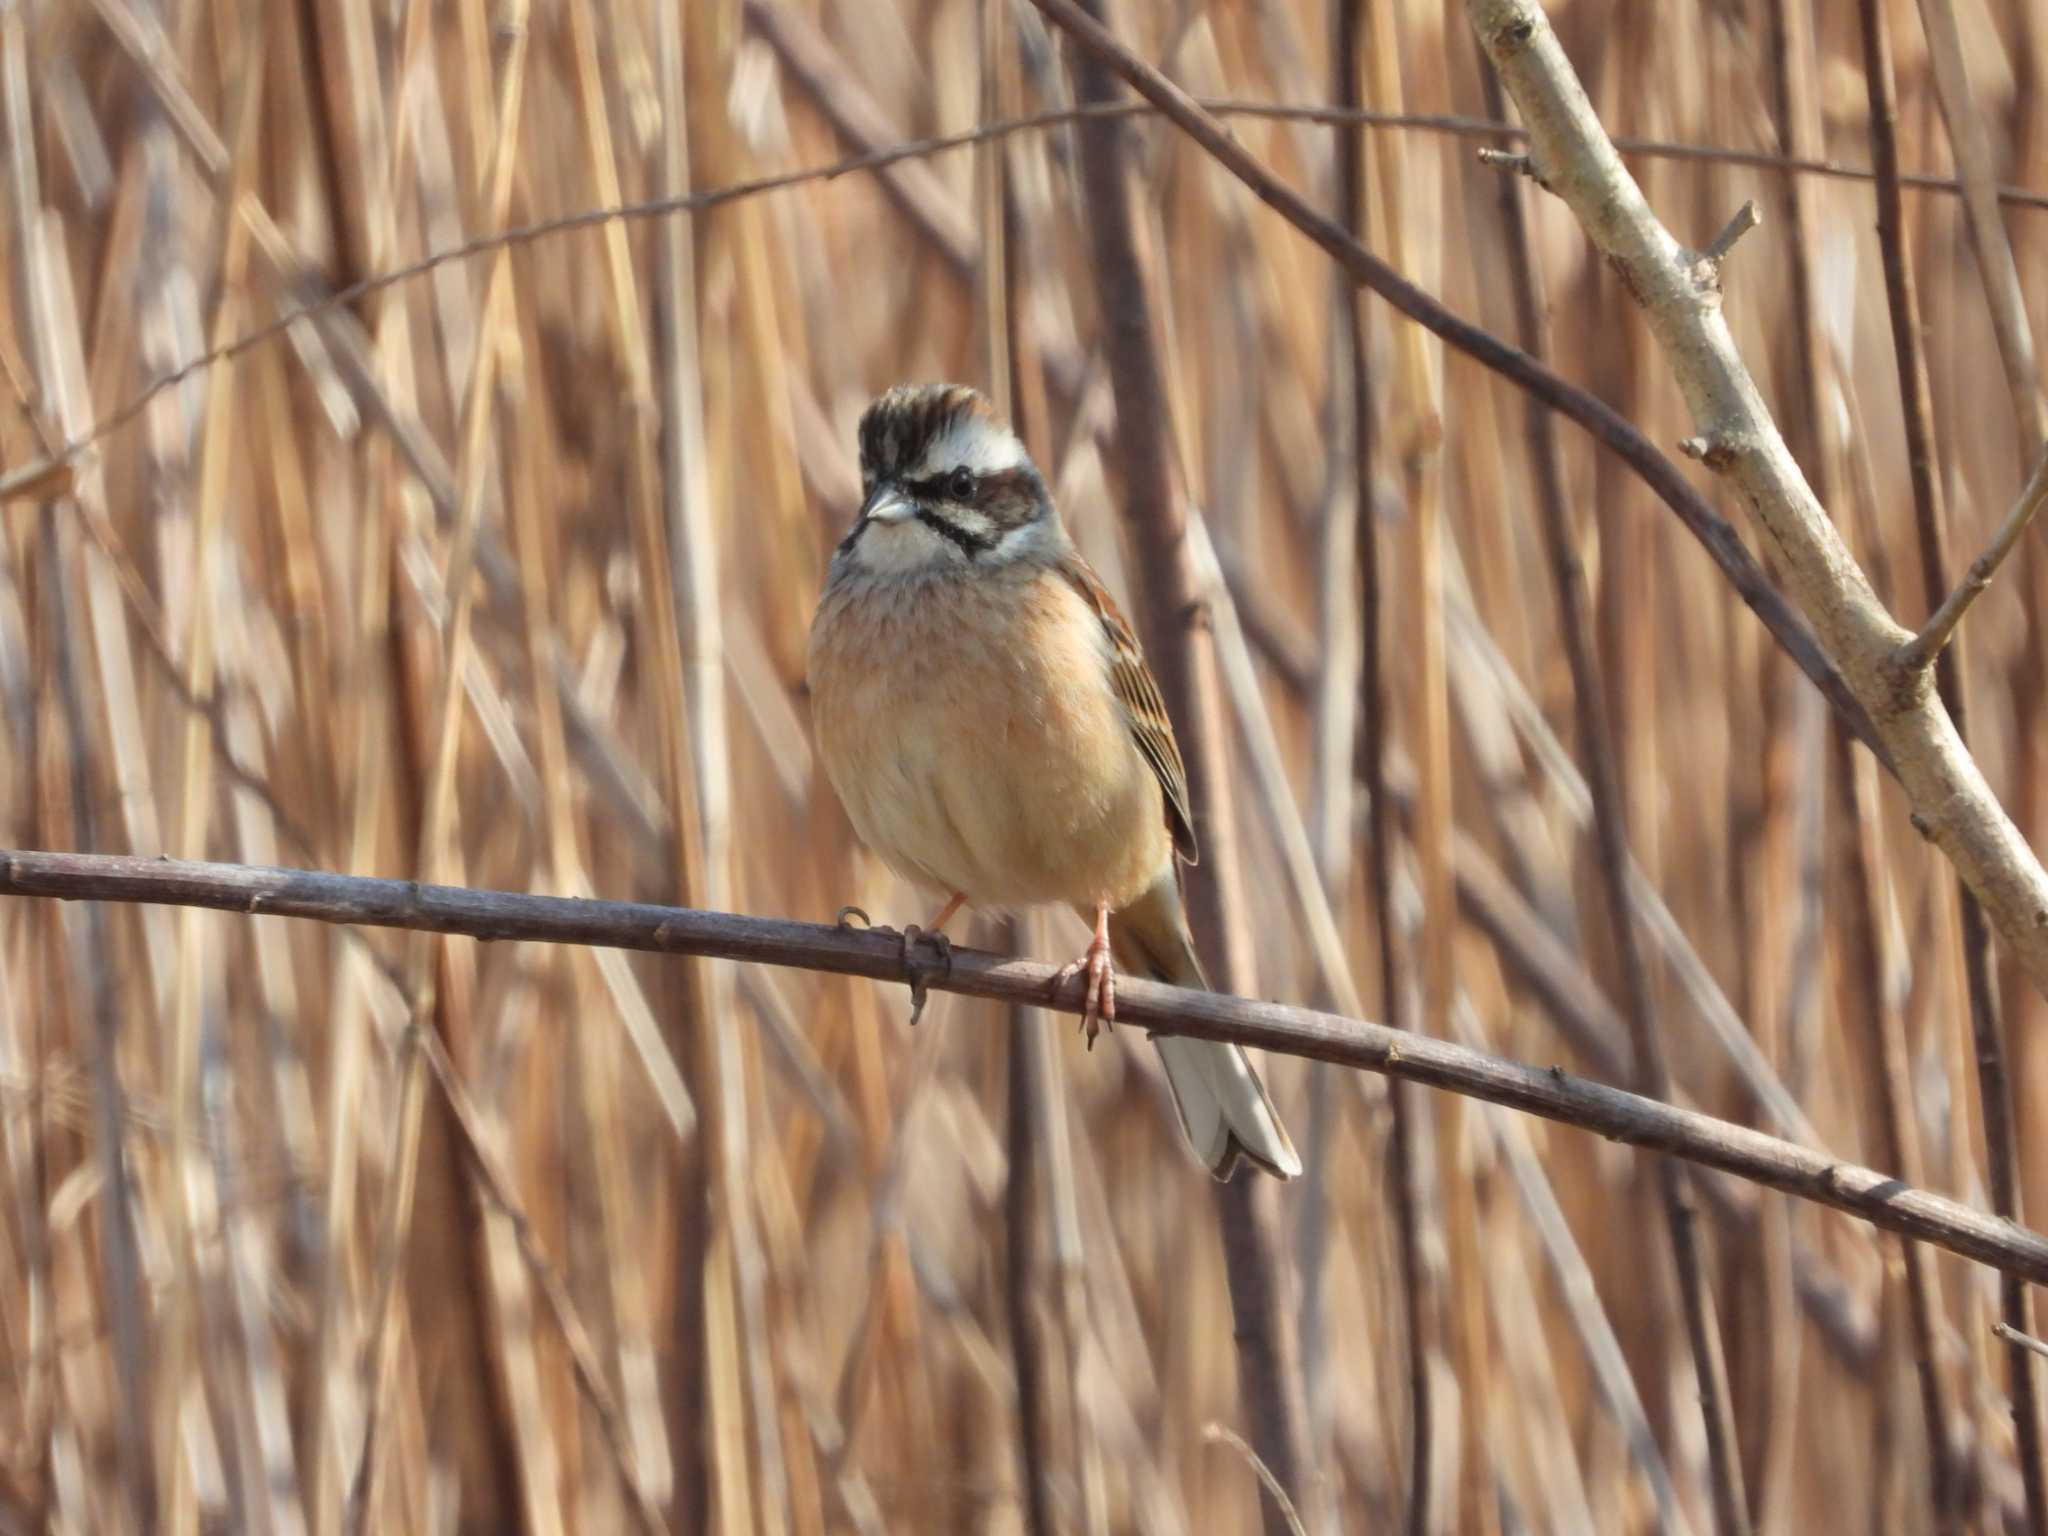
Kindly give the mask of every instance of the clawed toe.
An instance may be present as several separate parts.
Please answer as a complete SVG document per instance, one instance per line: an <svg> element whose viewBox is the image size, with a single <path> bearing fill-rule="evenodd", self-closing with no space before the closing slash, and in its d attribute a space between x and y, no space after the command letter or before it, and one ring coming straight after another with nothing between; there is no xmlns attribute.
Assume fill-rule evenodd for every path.
<svg viewBox="0 0 2048 1536"><path fill-rule="evenodd" d="M1091 1050L1099 1033L1115 1025L1115 995L1114 968L1107 945L1092 944L1084 954L1061 968L1051 980L1054 996L1076 975L1084 976L1083 1010L1080 1027Z"/></svg>
<svg viewBox="0 0 2048 1536"><path fill-rule="evenodd" d="M927 999L929 978L934 974L942 976L950 974L952 959L950 938L942 931L924 929L912 924L901 932L903 966L908 975L912 1001L912 1009L909 1022L913 1028L919 1022ZM937 957L936 962L923 960L916 955L915 948L920 941L929 943Z"/></svg>
<svg viewBox="0 0 2048 1536"><path fill-rule="evenodd" d="M1082 1027L1091 1051L1099 1031L1113 1028L1115 1020L1115 992L1114 971L1110 956L1105 952L1090 956L1088 967L1089 989L1088 1010L1083 1014Z"/></svg>
<svg viewBox="0 0 2048 1536"><path fill-rule="evenodd" d="M910 925L901 930L873 923L868 914L858 906L848 905L838 911L836 923L840 928L896 937L900 946L901 964L909 983L912 1005L909 1022L913 1027L919 1022L926 1003L930 977L951 975L952 949L950 938L941 930ZM928 944L935 958L927 959L915 952L920 942Z"/></svg>

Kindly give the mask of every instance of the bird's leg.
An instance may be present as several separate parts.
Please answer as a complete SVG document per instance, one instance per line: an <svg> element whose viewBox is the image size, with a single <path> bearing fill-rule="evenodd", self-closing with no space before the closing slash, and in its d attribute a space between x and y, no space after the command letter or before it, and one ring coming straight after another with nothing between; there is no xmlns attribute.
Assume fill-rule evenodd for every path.
<svg viewBox="0 0 2048 1536"><path fill-rule="evenodd" d="M1053 977L1051 985L1055 995L1066 982L1077 974L1085 974L1084 1008L1081 1027L1091 1050L1099 1031L1113 1026L1115 1017L1115 995L1114 970L1108 928L1109 904L1098 901L1093 939L1083 955L1063 966Z"/></svg>

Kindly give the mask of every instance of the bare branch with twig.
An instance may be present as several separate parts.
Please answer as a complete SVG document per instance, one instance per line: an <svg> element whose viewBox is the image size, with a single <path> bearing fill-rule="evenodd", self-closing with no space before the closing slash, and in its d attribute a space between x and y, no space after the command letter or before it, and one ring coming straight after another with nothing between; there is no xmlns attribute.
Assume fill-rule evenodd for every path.
<svg viewBox="0 0 2048 1536"><path fill-rule="evenodd" d="M1659 221L1601 125L1541 6L1523 0L1467 0L1468 16L1530 129L1531 156L1548 187L1566 202L1643 310L1698 425L1690 450L1741 492L1806 616L1870 720L1914 811L1914 825L1950 859L2035 987L2048 993L2048 874L1993 793L1925 674L1900 668L1899 652L1911 637L1882 603L1796 463L1735 345L1722 307L1719 274L1711 259L1682 245Z"/></svg>

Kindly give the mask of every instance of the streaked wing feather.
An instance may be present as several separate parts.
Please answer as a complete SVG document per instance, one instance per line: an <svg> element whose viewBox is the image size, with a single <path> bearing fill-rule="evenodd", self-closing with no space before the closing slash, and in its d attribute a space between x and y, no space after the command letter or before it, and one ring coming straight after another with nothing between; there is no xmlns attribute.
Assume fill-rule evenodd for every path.
<svg viewBox="0 0 2048 1536"><path fill-rule="evenodd" d="M1177 853L1189 864L1196 863L1198 851L1189 803L1185 768L1159 686L1144 658L1135 635L1096 574L1076 552L1060 564L1060 573L1096 612L1109 642L1111 683L1137 745L1158 778L1164 796L1167 819Z"/></svg>

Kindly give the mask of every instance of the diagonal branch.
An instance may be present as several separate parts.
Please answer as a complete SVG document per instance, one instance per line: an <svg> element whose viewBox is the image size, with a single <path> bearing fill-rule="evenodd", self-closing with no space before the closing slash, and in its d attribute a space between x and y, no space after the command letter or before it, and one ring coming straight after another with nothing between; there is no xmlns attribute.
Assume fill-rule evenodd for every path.
<svg viewBox="0 0 2048 1536"><path fill-rule="evenodd" d="M1616 455L1675 512L1781 646L1826 697L1856 735L1884 760L1885 748L1856 697L1727 522L1664 453L1612 406L1564 379L1525 352L1453 312L1392 268L1259 163L1215 116L1156 69L1140 60L1072 0L1033 0L1038 7L1088 51L1103 60L1227 170L1334 259L1354 279L1461 352L1520 386L1575 422Z"/></svg>
<svg viewBox="0 0 2048 1536"><path fill-rule="evenodd" d="M501 940L559 943L705 956L898 982L920 977L935 990L1081 1012L1081 980L1053 990L1054 966L955 947L945 964L907 951L901 934L650 904L537 895L301 870L135 856L0 850L0 895L197 907ZM1381 1025L1311 1010L1128 978L1119 980L1119 1019L1149 1031L1236 1043L1375 1072L1500 1104L1713 1168L1839 1211L2035 1283L2048 1283L2048 1237L1883 1174L1739 1125L1574 1076Z"/></svg>
<svg viewBox="0 0 2048 1536"><path fill-rule="evenodd" d="M1913 807L1914 825L1948 857L2034 985L2048 994L2048 875L1988 785L1935 692L1931 672L1900 667L1900 651L1912 638L1885 608L1807 482L1740 357L1724 315L1715 265L1682 245L1659 221L1604 131L1541 7L1526 0L1466 0L1470 20L1530 129L1530 155L1537 174L1570 208L1641 307L1694 417L1699 456L1742 494L1810 623L1873 725L1886 757Z"/></svg>

